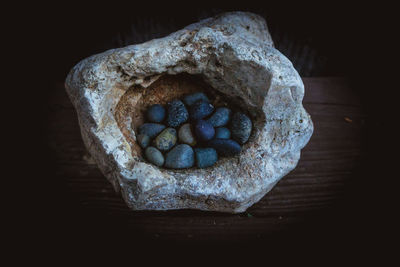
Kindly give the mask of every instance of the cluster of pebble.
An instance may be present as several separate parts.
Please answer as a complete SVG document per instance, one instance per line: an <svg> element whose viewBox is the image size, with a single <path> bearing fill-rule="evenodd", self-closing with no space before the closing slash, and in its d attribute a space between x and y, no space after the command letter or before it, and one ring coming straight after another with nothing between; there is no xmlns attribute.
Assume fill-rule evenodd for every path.
<svg viewBox="0 0 400 267"><path fill-rule="evenodd" d="M146 116L147 122L140 126L138 130L139 134L137 137L138 144L145 150L145 156L148 161L159 167L163 166L167 168L178 169L189 168L195 165L199 168L205 168L214 165L218 159L218 156L231 156L241 152L241 145L247 142L251 133L252 127L252 123L249 117L243 113L239 112L232 114L231 108L223 107L219 107L215 109L208 98L204 93L196 93L184 96L182 100L174 100L168 103L165 109L162 105L154 104L147 109Z"/></svg>

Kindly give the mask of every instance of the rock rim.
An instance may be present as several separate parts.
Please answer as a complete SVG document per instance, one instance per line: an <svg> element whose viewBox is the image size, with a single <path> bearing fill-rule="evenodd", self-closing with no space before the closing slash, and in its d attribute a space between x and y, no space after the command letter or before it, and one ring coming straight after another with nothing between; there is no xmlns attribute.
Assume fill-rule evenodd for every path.
<svg viewBox="0 0 400 267"><path fill-rule="evenodd" d="M265 196L281 178L295 168L300 157L300 150L308 143L313 131L313 125L310 117L303 107L304 84L290 61L275 48L265 20L257 15L245 12L230 12L206 19L188 26L163 38L155 39L144 43L111 50L86 58L73 67L66 79L65 88L77 112L84 144L105 176L121 194L129 207L134 210L194 209L235 213L242 212ZM133 86L148 87L164 75L175 75L181 73L201 76L208 85L243 108L253 119L253 129L249 141L242 146L242 152L237 156L221 159L212 167L201 169L172 170L158 167L149 163L134 149L137 132L131 128L131 140L123 133L115 117L115 111L122 96Z"/></svg>

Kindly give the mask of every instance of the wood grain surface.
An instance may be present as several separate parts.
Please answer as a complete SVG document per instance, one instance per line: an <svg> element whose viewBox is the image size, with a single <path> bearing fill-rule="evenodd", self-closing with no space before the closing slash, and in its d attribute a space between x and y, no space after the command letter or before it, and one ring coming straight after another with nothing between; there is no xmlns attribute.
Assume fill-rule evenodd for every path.
<svg viewBox="0 0 400 267"><path fill-rule="evenodd" d="M311 116L315 127L314 133L309 143L302 151L298 166L278 183L265 197L242 214L231 214L190 210L181 210L160 212L144 211L133 211L128 208L120 196L115 193L111 185L100 172L83 145L76 114L61 82L55 85L49 97L46 139L55 165L52 179L61 182L67 208L73 210L69 213L77 216L76 220L92 217L98 220L111 221L119 227L152 239L165 240L173 239L182 240L242 240L259 238L291 230L320 216L324 216L342 202L347 193L348 185L355 176L364 154L363 143L367 116L363 110L359 96L350 86L345 78L337 77L303 78L306 90L303 104Z"/></svg>

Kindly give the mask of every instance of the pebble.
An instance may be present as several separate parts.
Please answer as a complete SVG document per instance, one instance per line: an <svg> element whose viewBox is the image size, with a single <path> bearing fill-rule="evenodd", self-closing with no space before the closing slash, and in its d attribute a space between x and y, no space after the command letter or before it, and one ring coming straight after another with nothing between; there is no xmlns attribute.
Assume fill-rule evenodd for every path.
<svg viewBox="0 0 400 267"><path fill-rule="evenodd" d="M215 134L214 138L225 139L230 139L231 135L231 133L229 129L225 127L220 127L215 129Z"/></svg>
<svg viewBox="0 0 400 267"><path fill-rule="evenodd" d="M190 106L189 112L190 114L190 118L195 121L201 119L202 119L210 115L214 110L214 106L206 101L201 100L197 102Z"/></svg>
<svg viewBox="0 0 400 267"><path fill-rule="evenodd" d="M139 134L137 137L137 141L142 148L144 149L149 145L150 141L150 139L148 135L144 134Z"/></svg>
<svg viewBox="0 0 400 267"><path fill-rule="evenodd" d="M249 117L243 113L239 112L237 112L232 116L231 127L232 138L238 142L238 143L243 144L247 142L250 136L252 128L252 123Z"/></svg>
<svg viewBox="0 0 400 267"><path fill-rule="evenodd" d="M227 125L230 119L232 113L230 109L225 107L221 107L217 108L213 115L207 120L210 123L215 127L219 127Z"/></svg>
<svg viewBox="0 0 400 267"><path fill-rule="evenodd" d="M148 161L152 163L157 166L161 167L164 163L164 157L162 153L157 149L154 147L150 146L148 147L147 147L145 151L145 155Z"/></svg>
<svg viewBox="0 0 400 267"><path fill-rule="evenodd" d="M177 133L175 129L173 128L166 128L155 138L154 143L155 147L161 151L167 151L171 149L176 143L177 141Z"/></svg>
<svg viewBox="0 0 400 267"><path fill-rule="evenodd" d="M192 146L193 146L196 144L196 140L193 134L191 129L191 125L188 123L182 125L178 132L179 141L182 143L188 144Z"/></svg>
<svg viewBox="0 0 400 267"><path fill-rule="evenodd" d="M197 148L193 151L195 151L196 165L199 168L204 168L209 167L215 164L218 159L217 151L213 148Z"/></svg>
<svg viewBox="0 0 400 267"><path fill-rule="evenodd" d="M203 141L207 141L213 138L215 134L215 131L212 125L206 121L204 120L198 120L195 125L194 129L195 133L199 140Z"/></svg>
<svg viewBox="0 0 400 267"><path fill-rule="evenodd" d="M202 92L198 92L193 94L187 95L183 97L183 101L186 105L190 106L197 102L197 101L202 100L206 102L210 103L210 101L207 96L203 93Z"/></svg>
<svg viewBox="0 0 400 267"><path fill-rule="evenodd" d="M191 146L190 146L186 144L179 144L166 154L165 165L165 167L175 169L191 168L194 164L194 152Z"/></svg>
<svg viewBox="0 0 400 267"><path fill-rule="evenodd" d="M183 102L179 100L175 100L167 104L167 114L168 112L167 118L167 122L168 126L173 127L177 127L188 120L189 116L189 114Z"/></svg>
<svg viewBox="0 0 400 267"><path fill-rule="evenodd" d="M146 134L151 139L158 135L160 132L166 128L166 126L162 124L154 123L145 123L139 127L139 134Z"/></svg>
<svg viewBox="0 0 400 267"><path fill-rule="evenodd" d="M158 104L154 104L148 108L147 113L146 113L148 121L158 123L163 121L165 117L166 112L163 106L162 106Z"/></svg>
<svg viewBox="0 0 400 267"><path fill-rule="evenodd" d="M213 148L217 151L218 155L225 156L231 156L240 153L241 149L241 146L235 141L231 139L213 139L208 142L207 145Z"/></svg>

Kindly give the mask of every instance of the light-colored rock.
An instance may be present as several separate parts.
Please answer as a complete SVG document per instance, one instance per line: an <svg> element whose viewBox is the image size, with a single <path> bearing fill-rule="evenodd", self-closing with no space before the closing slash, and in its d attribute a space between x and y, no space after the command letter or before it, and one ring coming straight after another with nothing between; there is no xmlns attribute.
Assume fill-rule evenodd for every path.
<svg viewBox="0 0 400 267"><path fill-rule="evenodd" d="M304 86L300 77L289 60L275 49L265 21L257 15L249 13L236 12L219 15L191 25L166 37L149 41L145 43L107 51L84 59L73 68L66 79L66 89L77 111L83 139L87 148L103 173L121 194L131 209L161 210L185 208L222 211L235 213L244 211L263 197L278 181L295 167L300 157L300 151L307 143L313 132L312 121L302 105ZM202 76L207 83L224 95L224 99L235 101L250 115L253 121L253 129L249 141L243 145L241 154L231 158L222 158L212 167L204 169L193 168L184 170L174 170L157 167L143 160L134 143L137 134L127 119L126 128L131 130L123 132L115 117L116 108L122 96L135 84L147 88L163 75L180 73L198 74Z"/></svg>

